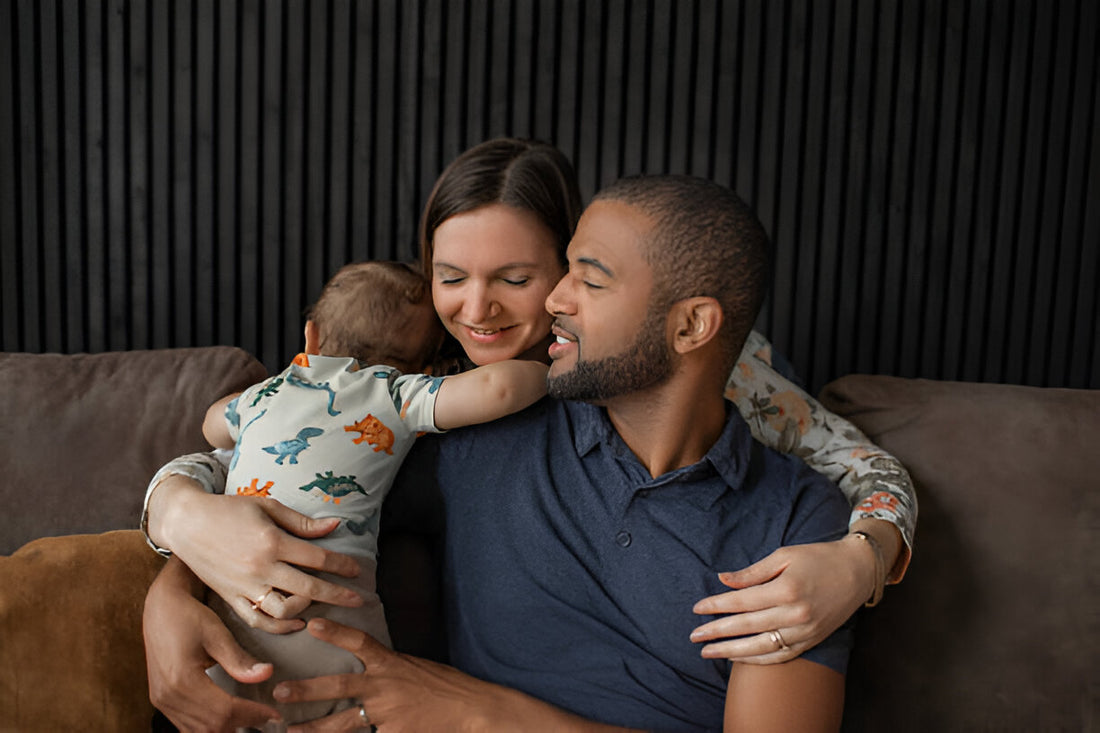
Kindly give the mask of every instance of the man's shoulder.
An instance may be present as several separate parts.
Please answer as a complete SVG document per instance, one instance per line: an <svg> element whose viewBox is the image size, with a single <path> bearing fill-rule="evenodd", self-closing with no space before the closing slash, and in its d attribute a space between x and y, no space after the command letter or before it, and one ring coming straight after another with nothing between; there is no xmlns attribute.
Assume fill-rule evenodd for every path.
<svg viewBox="0 0 1100 733"><path fill-rule="evenodd" d="M838 486L825 476L813 470L800 457L778 451L753 439L749 450L744 488L754 493L756 499L774 507L780 506L786 509L789 527L805 527L815 534L841 530L846 527L850 508L847 500ZM794 541L815 541L814 537L787 537L784 544Z"/></svg>

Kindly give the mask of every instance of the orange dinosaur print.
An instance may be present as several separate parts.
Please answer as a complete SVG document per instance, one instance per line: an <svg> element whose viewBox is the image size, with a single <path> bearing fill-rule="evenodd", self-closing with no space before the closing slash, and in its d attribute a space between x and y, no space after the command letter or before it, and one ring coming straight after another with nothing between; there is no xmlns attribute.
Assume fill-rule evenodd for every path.
<svg viewBox="0 0 1100 733"><path fill-rule="evenodd" d="M880 491L875 493L859 504L857 508L862 511L874 511L879 509L883 509L892 512L897 512L897 507L898 499L887 492Z"/></svg>
<svg viewBox="0 0 1100 733"><path fill-rule="evenodd" d="M370 445L374 445L374 452L385 451L388 455L393 455L392 448L394 441L394 433L378 419L369 413L363 420L348 426L344 426L345 432L359 432L360 436L352 440L356 444L360 444L365 441Z"/></svg>
<svg viewBox="0 0 1100 733"><path fill-rule="evenodd" d="M252 478L250 486L243 486L237 487L236 491L237 495L246 496L268 497L270 488L273 486L273 481L267 481L264 486L260 487L258 485L259 478Z"/></svg>
<svg viewBox="0 0 1100 733"><path fill-rule="evenodd" d="M296 355L292 361L293 364L303 367L308 368L310 365L308 354L304 353L300 353Z"/></svg>

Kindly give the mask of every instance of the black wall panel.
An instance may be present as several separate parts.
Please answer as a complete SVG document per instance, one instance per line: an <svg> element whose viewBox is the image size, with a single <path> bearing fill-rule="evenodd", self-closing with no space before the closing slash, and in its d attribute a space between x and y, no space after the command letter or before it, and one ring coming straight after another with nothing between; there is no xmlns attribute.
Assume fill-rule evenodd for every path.
<svg viewBox="0 0 1100 733"><path fill-rule="evenodd" d="M812 390L847 371L1100 389L1100 145L1098 127L1100 13L1092 0L742 0L146 0L0 0L0 349L72 352L226 343L240 344L276 369L299 347L301 313L336 266L350 259L414 257L417 216L436 174L463 148L493 135L510 134L550 139L575 161L585 195L626 172L691 172L731 185L756 207L775 243L775 284L760 325L796 363Z"/></svg>

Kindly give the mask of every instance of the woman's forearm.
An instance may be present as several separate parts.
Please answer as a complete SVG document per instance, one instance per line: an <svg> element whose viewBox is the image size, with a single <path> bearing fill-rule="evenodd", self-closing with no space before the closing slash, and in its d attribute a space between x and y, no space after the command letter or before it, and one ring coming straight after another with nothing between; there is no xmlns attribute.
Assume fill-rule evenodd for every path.
<svg viewBox="0 0 1100 733"><path fill-rule="evenodd" d="M853 508L850 521L852 531L877 524L876 519L895 526L901 541L896 553L889 553L887 536L882 537L888 582L899 582L908 565L917 515L917 501L911 478L900 461L873 443L851 423L832 413L796 385L777 373L770 364L771 345L761 336L753 331L727 384L726 397L736 405L756 438L772 448L799 456L812 468L837 483Z"/></svg>
<svg viewBox="0 0 1100 733"><path fill-rule="evenodd" d="M141 528L152 548L165 555L171 554L172 546L171 529L180 524L172 518L179 513L180 498L184 500L196 493L221 493L224 489L227 469L222 460L225 455L214 452L190 454L175 459L164 466L154 475L147 488L141 520Z"/></svg>

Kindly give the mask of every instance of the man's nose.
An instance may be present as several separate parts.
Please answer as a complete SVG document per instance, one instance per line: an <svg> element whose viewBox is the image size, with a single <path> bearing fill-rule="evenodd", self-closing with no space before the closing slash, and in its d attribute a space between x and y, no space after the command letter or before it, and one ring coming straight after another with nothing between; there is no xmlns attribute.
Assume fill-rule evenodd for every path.
<svg viewBox="0 0 1100 733"><path fill-rule="evenodd" d="M553 315L561 313L570 313L574 310L571 305L573 301L571 294L572 283L569 274L566 274L557 284L547 297L545 303L545 307L548 312Z"/></svg>

